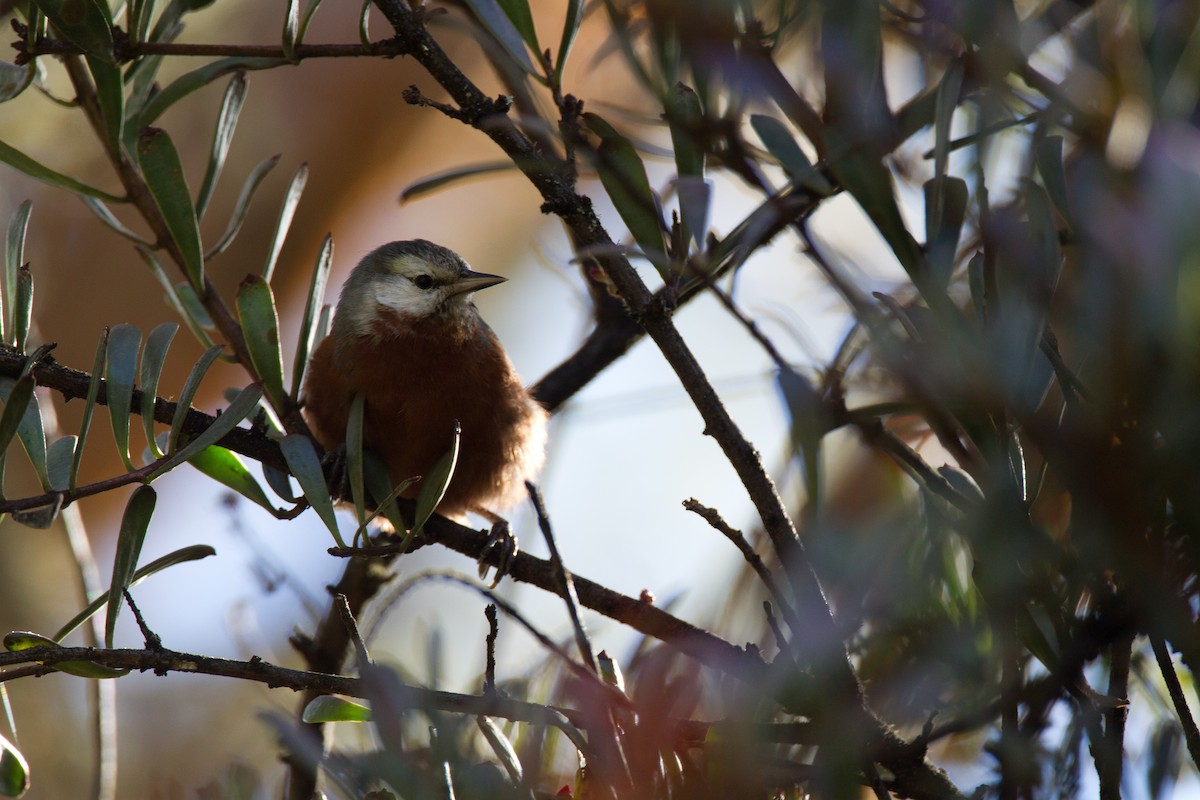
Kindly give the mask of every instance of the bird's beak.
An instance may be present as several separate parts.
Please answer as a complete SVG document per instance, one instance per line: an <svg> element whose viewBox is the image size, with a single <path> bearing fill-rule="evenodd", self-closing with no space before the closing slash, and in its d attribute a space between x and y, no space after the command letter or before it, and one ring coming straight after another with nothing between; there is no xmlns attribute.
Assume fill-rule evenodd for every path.
<svg viewBox="0 0 1200 800"><path fill-rule="evenodd" d="M477 291L503 282L508 279L501 276L471 271L459 276L448 288L452 296Z"/></svg>

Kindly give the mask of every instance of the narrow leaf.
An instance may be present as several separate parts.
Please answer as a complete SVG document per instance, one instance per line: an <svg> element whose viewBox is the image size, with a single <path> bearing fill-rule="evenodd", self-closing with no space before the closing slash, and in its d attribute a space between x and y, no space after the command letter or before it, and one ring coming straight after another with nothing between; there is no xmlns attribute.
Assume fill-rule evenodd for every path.
<svg viewBox="0 0 1200 800"><path fill-rule="evenodd" d="M346 453L346 461L352 497L355 509L357 522L360 531L364 525L366 516L365 509L366 503L364 482L363 437L365 398L361 393L355 393L351 401L345 437Z"/></svg>
<svg viewBox="0 0 1200 800"><path fill-rule="evenodd" d="M400 196L401 202L406 202L416 197L428 194L459 181L498 172L515 170L516 166L510 161L497 161L476 164L454 168L431 175L412 184L403 189Z"/></svg>
<svg viewBox="0 0 1200 800"><path fill-rule="evenodd" d="M37 72L37 65L34 60L23 66L19 66L6 62L0 61L0 103L14 99L26 90L32 83Z"/></svg>
<svg viewBox="0 0 1200 800"><path fill-rule="evenodd" d="M219 240L205 253L205 258L210 259L226 250L238 233L247 215L250 204L257 189L265 177L278 162L280 157L276 155L265 160L255 167L243 185L226 229Z"/></svg>
<svg viewBox="0 0 1200 800"><path fill-rule="evenodd" d="M372 720L371 710L367 707L342 698L330 695L324 695L315 698L307 704L302 713L302 721L306 723L355 722L368 722Z"/></svg>
<svg viewBox="0 0 1200 800"><path fill-rule="evenodd" d="M531 75L537 75L537 71L529 55L520 33L500 7L498 0L466 0L466 3L479 21L492 35L499 44L512 58L515 63Z"/></svg>
<svg viewBox="0 0 1200 800"><path fill-rule="evenodd" d="M565 18L564 27L555 66L555 76L560 80L571 48L580 27L584 13L584 0L568 0L567 12Z"/></svg>
<svg viewBox="0 0 1200 800"><path fill-rule="evenodd" d="M196 215L178 154L168 134L161 129L147 128L139 135L137 148L144 177L165 224L182 257L185 271L192 286L199 292L204 284L203 266L204 260Z"/></svg>
<svg viewBox="0 0 1200 800"><path fill-rule="evenodd" d="M925 254L932 278L943 288L948 284L954 265L969 196L968 186L962 179L943 175L930 180L924 184L925 199L926 241Z"/></svg>
<svg viewBox="0 0 1200 800"><path fill-rule="evenodd" d="M264 281L270 281L285 239L287 235L308 176L308 169L307 164L300 164L293 176L286 193L280 210L263 273Z"/></svg>
<svg viewBox="0 0 1200 800"><path fill-rule="evenodd" d="M771 116L755 114L751 116L751 125L763 144L795 184L821 196L827 196L833 192L833 188L822 174L817 170L784 124Z"/></svg>
<svg viewBox="0 0 1200 800"><path fill-rule="evenodd" d="M148 528L156 503L156 492L152 487L143 485L138 487L131 496L124 513L119 530L111 582L108 594L105 629L105 646L112 648L116 624L121 608L124 603L123 593L132 582Z"/></svg>
<svg viewBox="0 0 1200 800"><path fill-rule="evenodd" d="M0 322L0 340L6 343L14 343L15 324L13 316L16 305L17 272L24 263L24 248L32 205L31 200L24 200L10 219L7 232L3 292L0 304L3 312Z"/></svg>
<svg viewBox="0 0 1200 800"><path fill-rule="evenodd" d="M142 356L139 384L142 392L141 401L141 415L148 446L156 459L164 454L159 450L154 433L154 409L161 373L169 347L179 327L175 322L164 322L155 327L148 336Z"/></svg>
<svg viewBox="0 0 1200 800"><path fill-rule="evenodd" d="M518 754L510 741L491 718L478 714L475 718L478 727L499 761L515 784L520 785L524 779L523 769Z"/></svg>
<svg viewBox="0 0 1200 800"><path fill-rule="evenodd" d="M32 275L27 264L21 266L17 271L15 321L15 348L22 353L26 352L27 339L31 322L34 286Z"/></svg>
<svg viewBox="0 0 1200 800"><path fill-rule="evenodd" d="M326 235L310 280L310 285L295 352L291 390L292 397L299 397L309 356L318 342L317 337L318 322L332 262L333 242L331 235Z"/></svg>
<svg viewBox="0 0 1200 800"><path fill-rule="evenodd" d="M203 431L177 450L157 468L153 472L148 479L152 481L190 459L197 453L207 447L215 444L251 414L255 411L262 396L261 390L256 386L252 385L242 389L238 395L222 413L217 416L216 420Z"/></svg>
<svg viewBox="0 0 1200 800"><path fill-rule="evenodd" d="M86 195L112 202L126 202L123 198L113 195L64 175L45 166L4 142L0 142L0 162L5 163L28 176L55 187L65 189L77 194Z"/></svg>
<svg viewBox="0 0 1200 800"><path fill-rule="evenodd" d="M178 443L187 414L202 381L209 368L222 351L223 347L219 345L214 345L207 350L197 361L192 368L177 399L176 408L169 433L166 452L174 452Z"/></svg>
<svg viewBox="0 0 1200 800"><path fill-rule="evenodd" d="M154 574L174 565L202 559L216 554L215 549L208 545L191 545L165 555L138 569L134 574L127 588L132 588ZM97 598L55 633L51 643L58 643L107 605L108 594L106 593ZM5 643L9 650L15 649L8 646L8 640L6 636Z"/></svg>
<svg viewBox="0 0 1200 800"><path fill-rule="evenodd" d="M297 45L302 43L312 18L323 1L324 0L307 0L303 11L300 16L300 20L295 39Z"/></svg>
<svg viewBox="0 0 1200 800"><path fill-rule="evenodd" d="M104 126L104 135L110 152L119 152L123 138L123 128L125 120L125 88L120 67L108 60L89 55L86 60L96 88L96 96Z"/></svg>
<svg viewBox="0 0 1200 800"><path fill-rule="evenodd" d="M703 127L703 114L698 95L692 88L682 84L676 84L667 98L669 103L667 118L678 176L703 176L705 171L706 149L698 142L697 134Z"/></svg>
<svg viewBox="0 0 1200 800"><path fill-rule="evenodd" d="M881 161L861 152L851 151L831 163L831 167L838 181L855 199L891 247L901 265L920 290L926 286L926 277L920 249L906 226L895 196L895 188L892 174ZM833 142L834 138L831 131L830 140L834 150L845 150Z"/></svg>
<svg viewBox="0 0 1200 800"><path fill-rule="evenodd" d="M934 133L935 137L934 154L935 166L934 177L939 178L947 174L949 155L951 147L951 124L953 115L958 105L963 79L963 67L957 59L948 66L937 89L935 108Z"/></svg>
<svg viewBox="0 0 1200 800"><path fill-rule="evenodd" d="M602 139L596 153L596 167L603 185L620 216L647 257L661 268L665 260L666 244L661 214L658 203L649 183L645 168L632 143L596 114L585 113L584 118L590 128Z"/></svg>
<svg viewBox="0 0 1200 800"><path fill-rule="evenodd" d="M186 281L177 284L173 283L155 254L145 247L137 246L136 250L164 289L164 300L181 318L198 342L205 346L212 347L212 341L206 330L213 328L210 317L199 303L194 291ZM186 293L188 300L183 299ZM188 302L194 298L194 303Z"/></svg>
<svg viewBox="0 0 1200 800"><path fill-rule="evenodd" d="M97 345L86 400L70 473L69 477L68 488L72 489L76 488L82 455L87 439L106 362L106 355L109 330L106 328Z"/></svg>
<svg viewBox="0 0 1200 800"><path fill-rule="evenodd" d="M0 796L16 798L22 796L30 787L30 773L29 766L25 758L18 748L5 737L0 736Z"/></svg>
<svg viewBox="0 0 1200 800"><path fill-rule="evenodd" d="M282 49L287 60L292 63L298 63L295 54L295 47L297 43L297 35L299 23L298 0L288 0L284 16L284 24L281 37Z"/></svg>
<svg viewBox="0 0 1200 800"><path fill-rule="evenodd" d="M103 202L95 198L84 195L78 195L91 212L103 223L116 233L142 247L151 248L155 245L151 242L139 235L123 224L109 209Z"/></svg>
<svg viewBox="0 0 1200 800"><path fill-rule="evenodd" d="M129 445L129 433L133 385L136 372L138 352L141 340L141 332L135 325L121 324L112 328L109 334L106 361L106 389L112 429L119 453L127 471L133 471L134 467L131 459Z"/></svg>
<svg viewBox="0 0 1200 800"><path fill-rule="evenodd" d="M358 27L360 43L366 46L371 44L369 29L369 23L370 11L373 4L374 0L364 0L360 12L358 22Z"/></svg>
<svg viewBox="0 0 1200 800"><path fill-rule="evenodd" d="M115 65L114 46L111 28L112 21L105 7L95 0L34 0L35 4L64 38L79 47L86 54Z"/></svg>
<svg viewBox="0 0 1200 800"><path fill-rule="evenodd" d="M528 0L498 0L498 3L531 51L535 53L541 52Z"/></svg>
<svg viewBox="0 0 1200 800"><path fill-rule="evenodd" d="M4 409L0 417L0 458L6 458L8 449L17 433L28 406L32 398L35 384L32 376L28 375L14 382L11 378L0 382L0 389L4 395Z"/></svg>
<svg viewBox="0 0 1200 800"><path fill-rule="evenodd" d="M47 471L50 488L55 491L66 491L70 485L71 471L79 438L74 435L68 435L57 439L47 450Z"/></svg>
<svg viewBox="0 0 1200 800"><path fill-rule="evenodd" d="M189 463L204 474L274 514L276 510L258 482L235 453L224 448L214 445L201 450L189 459Z"/></svg>
<svg viewBox="0 0 1200 800"><path fill-rule="evenodd" d="M12 413L18 416L16 432L44 491L51 491L47 470L47 448L45 431L36 395L33 391L32 376L26 373L15 381L10 378L0 378L0 396L5 402L4 416L0 416L1 421L9 412L9 406L13 407ZM28 393L25 399L17 397L14 403L12 392ZM0 428L7 428L4 424L0 422ZM0 452L7 453L7 447ZM12 441L10 436L6 441Z"/></svg>
<svg viewBox="0 0 1200 800"><path fill-rule="evenodd" d="M243 331L255 370L262 383L270 403L277 409L284 406L286 399L283 383L282 355L280 345L278 318L273 294L267 279L250 274L240 284L237 296L237 308Z"/></svg>
<svg viewBox="0 0 1200 800"><path fill-rule="evenodd" d="M423 478L416 502L413 530L414 535L420 535L425 523L434 512L441 501L452 478L458 458L461 430L456 421L453 433L451 448L437 463L427 476Z"/></svg>
<svg viewBox="0 0 1200 800"><path fill-rule="evenodd" d="M272 490L281 498L290 504L298 501L300 496L296 495L292 487L288 473L276 467L264 463L262 466L264 477Z"/></svg>
<svg viewBox="0 0 1200 800"><path fill-rule="evenodd" d="M1035 150L1035 158L1042 181L1048 195L1058 213L1070 224L1072 220L1068 200L1067 187L1063 157L1063 136L1047 136L1036 143Z"/></svg>
<svg viewBox="0 0 1200 800"><path fill-rule="evenodd" d="M331 533L338 546L345 546L338 529L334 508L318 457L311 441L305 435L293 434L285 437L280 441L280 447L290 470L299 483L304 495Z"/></svg>
<svg viewBox="0 0 1200 800"><path fill-rule="evenodd" d="M415 476L402 480L398 486L393 487L386 463L374 451L364 450L363 455L365 483L375 505L376 509L366 521L369 525L380 513L388 520L396 533L403 536L407 534L407 530L396 503L396 498L415 482Z"/></svg>
<svg viewBox="0 0 1200 800"><path fill-rule="evenodd" d="M209 63L183 75L153 96L142 111L138 122L142 128L154 123L169 107L190 94L227 75L250 71L269 69L288 64L288 59L256 57L229 57Z"/></svg>
<svg viewBox="0 0 1200 800"><path fill-rule="evenodd" d="M247 81L244 72L237 72L231 80L224 95L217 119L215 132L208 163L196 202L196 214L198 219L203 219L218 179L223 169L228 154L247 92Z"/></svg>
<svg viewBox="0 0 1200 800"><path fill-rule="evenodd" d="M61 661L51 666L52 669L80 677L95 679L102 679L120 677L129 673L129 669L108 668L88 661ZM39 647L51 649L61 649L60 645L54 640L36 633L17 631L4 635L4 646L11 652L18 652Z"/></svg>
<svg viewBox="0 0 1200 800"><path fill-rule="evenodd" d="M713 192L711 180L696 176L681 175L676 181L676 191L679 203L680 217L685 242L690 239L698 249L703 249L708 231Z"/></svg>

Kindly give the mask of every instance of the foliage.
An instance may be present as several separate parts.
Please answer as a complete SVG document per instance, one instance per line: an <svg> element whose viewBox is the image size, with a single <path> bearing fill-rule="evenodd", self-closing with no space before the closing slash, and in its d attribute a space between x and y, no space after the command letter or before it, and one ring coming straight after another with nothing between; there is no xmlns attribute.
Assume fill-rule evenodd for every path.
<svg viewBox="0 0 1200 800"><path fill-rule="evenodd" d="M232 242L271 160L243 178L239 203L219 241L204 242L199 231L245 103L246 73L331 55L411 56L450 98L442 103L411 87L405 100L473 126L525 175L569 233L595 306L596 327L578 353L537 384L537 397L553 411L645 333L657 344L756 505L762 556L714 510L688 505L739 546L749 563L743 597L767 598L763 613L745 609L728 640L571 575L561 562L519 557L512 578L528 581L615 618L648 636L624 677L577 623L575 656L542 637L554 668L499 691L492 673L476 698L432 693L370 656L353 618L381 586L359 559L347 562L346 595L314 636L295 640L309 670L298 677L267 665L207 665L213 673L307 689L303 722L271 718L292 759L291 796L309 796L319 776L334 797L536 797L568 783L578 797L857 796L962 797L970 791L943 772L965 748L987 772L984 797L1077 796L1085 784L1114 799L1135 779L1157 797L1200 760L1200 738L1182 689L1199 666L1197 509L1197 227L1191 219L1200 194L1194 4L793 0L570 0L552 28L529 0L469 0L451 13L475 32L507 93L492 99L436 43L433 9L376 0L394 38L370 43L364 6L360 45L308 45L303 38L320 0L287 4L280 45L224 54L161 88L155 77L165 60L187 51L181 20L208 4L39 0L17 4L19 57L3 70L3 98L41 90L47 61L64 71L122 189L104 193L0 142L0 163L78 196L152 268L181 322L206 346L176 406L154 396L176 325L106 331L85 387L76 387L27 340L34 290L23 247L30 207L12 215L1 287L0 444L8 460L23 449L45 493L0 504L23 523L45 527L73 500L134 483L109 592L55 637L13 633L0 666L35 663L88 677L118 677L133 667L176 668L149 640L141 661L106 648L81 657L56 646L65 632L105 607L107 648L127 588L150 573L209 553L190 551L138 570L137 557L155 501L151 482L186 461L283 518L313 506L334 535L338 553L393 558L419 534L462 550L459 527L430 514L452 476L457 443L418 502L410 536L348 548L338 535L330 489L298 402L306 356L320 339L331 243L318 255L290 378L285 376L272 274L308 173L294 175L263 268L224 299L206 277L207 262ZM772 357L806 491L789 510L671 320L671 310L697 296L714 295ZM790 364L737 301L737 273L775 237L801 245L790 265L819 271L848 308L852 328L829 363ZM638 108L598 113L569 92L573 46L587 16L608 31L600 68L627 71L639 84ZM188 187L162 113L206 84L229 78L201 188ZM905 477L869 516L844 514L826 452L841 430L853 433L867 458L894 465ZM816 230L827 209L852 205L885 246L902 279L873 283ZM348 438L350 484L360 530L372 505L406 528L361 441L361 412ZM96 403L106 404L127 474L90 486L76 482ZM222 356L244 367L247 385L215 420L188 409L210 365ZM88 397L79 433L49 441L36 385ZM321 724L371 722L377 750L312 756ZM19 795L38 768L3 738L1 793ZM503 167L495 161L435 176L406 192L409 197ZM732 182L755 195L758 208L741 220L718 215ZM1126 728L1135 709L1154 727L1152 746L1141 757ZM586 193L606 194L624 230L610 236ZM142 414L149 459L136 467L130 445L132 413ZM328 686L347 647L357 652L358 680ZM281 510L233 452L261 462ZM152 233L135 234L110 211L125 204ZM630 262L651 263L661 288L650 289ZM912 73L920 85L905 99L897 87ZM562 747L584 765L563 773ZM479 588L521 625L521 613Z"/></svg>

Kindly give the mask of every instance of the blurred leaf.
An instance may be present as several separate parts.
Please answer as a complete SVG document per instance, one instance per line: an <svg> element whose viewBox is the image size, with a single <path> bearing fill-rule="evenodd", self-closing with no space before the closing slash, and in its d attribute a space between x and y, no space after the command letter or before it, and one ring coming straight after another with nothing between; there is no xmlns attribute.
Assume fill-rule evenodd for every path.
<svg viewBox="0 0 1200 800"><path fill-rule="evenodd" d="M153 18L156 4L154 0L131 0L129 7L129 33L134 42L145 42L150 30L150 25Z"/></svg>
<svg viewBox="0 0 1200 800"><path fill-rule="evenodd" d="M137 148L144 177L165 224L183 260L183 266L191 284L199 292L204 285L204 260L196 215L177 151L166 132L156 128L147 128L139 135Z"/></svg>
<svg viewBox="0 0 1200 800"><path fill-rule="evenodd" d="M18 748L5 737L0 736L0 796L17 798L21 796L30 788L30 773L28 763Z"/></svg>
<svg viewBox="0 0 1200 800"><path fill-rule="evenodd" d="M308 169L307 164L300 164L293 176L286 193L278 216L267 259L263 272L263 280L270 281L285 239L288 233L298 204L308 177Z"/></svg>
<svg viewBox="0 0 1200 800"><path fill-rule="evenodd" d="M141 415L148 445L156 459L164 454L159 450L154 433L154 412L159 380L168 349L179 327L175 322L164 322L155 327L148 336L142 356L139 384L142 392L141 401Z"/></svg>
<svg viewBox="0 0 1200 800"><path fill-rule="evenodd" d="M371 44L369 29L369 23L370 11L373 4L374 0L364 0L360 12L358 22L359 38L362 45L367 46Z"/></svg>
<svg viewBox="0 0 1200 800"><path fill-rule="evenodd" d="M450 450L440 458L428 475L424 476L416 501L412 531L414 535L420 535L424 524L434 512L441 501L449 484L452 479L459 452L461 429L456 421Z"/></svg>
<svg viewBox="0 0 1200 800"><path fill-rule="evenodd" d="M224 448L214 445L199 451L189 460L190 464L206 475L262 507L274 515L277 511L258 482L235 453Z"/></svg>
<svg viewBox="0 0 1200 800"><path fill-rule="evenodd" d="M541 48L538 42L536 31L529 4L529 0L498 0L498 3L532 53L541 53Z"/></svg>
<svg viewBox="0 0 1200 800"><path fill-rule="evenodd" d="M0 308L4 312L0 316L0 340L10 344L15 342L15 321L17 274L19 269L24 263L24 248L32 202L26 199L11 216L7 232L3 291L0 297Z"/></svg>
<svg viewBox="0 0 1200 800"><path fill-rule="evenodd" d="M270 69L290 63L285 59L258 57L228 57L209 63L181 76L152 97L142 110L139 119L139 126L143 128L153 124L164 112L178 101L218 79L231 74L237 74L247 71Z"/></svg>
<svg viewBox="0 0 1200 800"><path fill-rule="evenodd" d="M239 286L237 297L237 310L254 367L272 405L278 409L283 408L286 400L283 384L283 372L278 319L273 294L266 278L249 274Z"/></svg>
<svg viewBox="0 0 1200 800"><path fill-rule="evenodd" d="M112 20L106 5L96 0L34 0L34 2L63 37L80 48L88 55L110 64L115 64L114 45L111 28Z"/></svg>
<svg viewBox="0 0 1200 800"><path fill-rule="evenodd" d="M704 177L681 175L676 181L676 191L678 196L680 211L680 221L683 228L685 242L690 239L699 250L704 248L710 225L710 214L712 202L712 182Z"/></svg>
<svg viewBox="0 0 1200 800"><path fill-rule="evenodd" d="M329 490L326 484L320 461L311 441L305 435L293 434L284 437L280 442L280 447L292 473L300 485L304 495L333 536L338 546L345 547L339 531Z"/></svg>
<svg viewBox="0 0 1200 800"><path fill-rule="evenodd" d="M538 75L537 71L523 42L522 37L497 0L465 0L466 5L470 8L476 17L510 56L516 64L531 75Z"/></svg>
<svg viewBox="0 0 1200 800"><path fill-rule="evenodd" d="M44 505L26 509L12 511L13 520L25 526L39 530L46 530L53 524L61 510L64 496L55 494L51 502Z"/></svg>
<svg viewBox="0 0 1200 800"><path fill-rule="evenodd" d="M482 176L492 173L515 170L516 166L510 161L498 161L482 163L451 169L431 175L407 186L400 195L400 201L406 202L416 197L430 193L461 180Z"/></svg>
<svg viewBox="0 0 1200 800"><path fill-rule="evenodd" d="M32 276L27 263L18 269L16 287L15 330L15 347L18 352L25 353L27 346L27 339L31 323L34 284Z"/></svg>
<svg viewBox="0 0 1200 800"><path fill-rule="evenodd" d="M386 464L374 451L364 450L363 454L365 483L377 509L367 520L368 525L377 516L381 514L390 522L395 532L402 536L407 536L407 530L395 501L398 496L416 481L410 478L402 480L398 486L393 487Z"/></svg>
<svg viewBox="0 0 1200 800"><path fill-rule="evenodd" d="M560 80L570 51L581 24L584 14L584 0L568 0L563 31L555 66L555 75Z"/></svg>
<svg viewBox="0 0 1200 800"><path fill-rule="evenodd" d="M213 192L226 160L245 99L247 90L247 80L244 72L239 71L235 73L226 90L218 115L209 159L196 202L196 214L198 219L203 219Z"/></svg>
<svg viewBox="0 0 1200 800"><path fill-rule="evenodd" d="M18 96L31 85L36 74L36 65L33 61L23 66L19 66L6 62L0 61L0 103L9 101Z"/></svg>
<svg viewBox="0 0 1200 800"><path fill-rule="evenodd" d="M157 257L148 249L141 246L135 246L137 251L164 289L164 298L166 302L184 322L196 340L202 345L212 347L212 341L206 330L213 327L210 317L200 304L195 292L187 282L173 283L166 273Z"/></svg>
<svg viewBox="0 0 1200 800"><path fill-rule="evenodd" d="M779 163L785 172L794 183L820 196L827 196L833 193L833 188L821 173L817 170L784 124L771 116L756 114L751 116L751 126L768 151Z"/></svg>
<svg viewBox="0 0 1200 800"><path fill-rule="evenodd" d="M71 472L79 437L73 435L68 435L57 439L47 450L47 471L50 488L54 491L66 491L70 486Z"/></svg>
<svg viewBox="0 0 1200 800"><path fill-rule="evenodd" d="M1164 720L1158 724L1151 738L1149 752L1150 762L1147 769L1147 783L1150 795L1155 800L1164 796L1166 790L1170 788L1177 780L1181 771L1182 761L1180 754L1181 735L1178 723L1173 720Z"/></svg>
<svg viewBox="0 0 1200 800"><path fill-rule="evenodd" d="M677 84L672 90L667 99L669 104L667 118L678 176L703 176L705 171L706 150L697 139L697 132L703 130L704 119L699 99L694 90L682 84Z"/></svg>
<svg viewBox="0 0 1200 800"><path fill-rule="evenodd" d="M358 525L360 531L365 523L365 500L363 450L363 434L365 399L361 393L355 393L352 398L348 414L347 427L345 435L346 463L350 486Z"/></svg>
<svg viewBox="0 0 1200 800"><path fill-rule="evenodd" d="M6 462L9 446L17 435L33 394L35 384L32 375L27 375L14 382L12 379L0 379L0 391L4 396L4 409L0 417L0 467Z"/></svg>
<svg viewBox="0 0 1200 800"><path fill-rule="evenodd" d="M109 331L106 327L97 344L85 405L78 436L78 443L76 447L69 477L68 488L72 490L76 487L81 460L92 420L100 385L105 367Z"/></svg>
<svg viewBox="0 0 1200 800"><path fill-rule="evenodd" d="M214 345L207 350L196 362L190 371L176 402L176 409L173 417L168 439L167 452L174 452L177 446L187 414L202 381L209 368L223 350L223 345Z"/></svg>
<svg viewBox="0 0 1200 800"><path fill-rule="evenodd" d="M110 152L118 152L121 146L125 119L125 89L121 68L109 61L90 55L86 58L96 89L96 97L105 127L105 138Z"/></svg>
<svg viewBox="0 0 1200 800"><path fill-rule="evenodd" d="M372 720L371 710L367 707L336 696L324 695L315 698L306 705L302 713L302 722L309 723L354 722L368 722Z"/></svg>
<svg viewBox="0 0 1200 800"><path fill-rule="evenodd" d="M491 718L481 715L476 715L475 720L478 727L497 759L507 772L509 777L515 785L520 785L524 778L524 774L520 759L513 745Z"/></svg>
<svg viewBox="0 0 1200 800"><path fill-rule="evenodd" d="M205 448L216 443L256 410L263 393L257 386L251 385L242 389L237 396L221 414L203 431L177 450L148 476L148 480L152 481L186 461Z"/></svg>
<svg viewBox="0 0 1200 800"><path fill-rule="evenodd" d="M177 564L193 561L216 555L215 549L208 545L190 545L163 556L136 570L127 588L132 588L147 578L161 571ZM97 598L56 632L50 643L57 644L103 608L109 600L106 593Z"/></svg>
<svg viewBox="0 0 1200 800"><path fill-rule="evenodd" d="M976 252L968 262L967 269L969 287L977 318L981 323L987 319L988 312L987 299L987 292L984 277L984 260L982 252Z"/></svg>
<svg viewBox="0 0 1200 800"><path fill-rule="evenodd" d="M129 436L132 394L137 366L137 358L141 340L141 332L135 325L121 324L112 328L109 334L106 361L106 391L112 429L118 450L127 471L134 471L134 466L130 457Z"/></svg>
<svg viewBox="0 0 1200 800"><path fill-rule="evenodd" d="M666 245L661 213L643 164L632 143L596 114L586 112L583 116L588 126L602 139L596 153L596 166L602 183L620 216L647 257L659 268L664 268Z"/></svg>
<svg viewBox="0 0 1200 800"><path fill-rule="evenodd" d="M295 503L300 499L301 495L296 495L292 487L288 473L283 470L263 462L262 467L264 477L271 488L280 498L289 503Z"/></svg>
<svg viewBox="0 0 1200 800"><path fill-rule="evenodd" d="M310 22L317 9L324 0L307 0L305 7L301 15L299 26L295 40L297 44L302 43L307 32Z"/></svg>
<svg viewBox="0 0 1200 800"><path fill-rule="evenodd" d="M317 326L332 262L333 248L333 241L331 236L327 234L323 241L311 278L304 314L302 319L294 357L291 393L292 397L299 397L309 356L317 344Z"/></svg>
<svg viewBox="0 0 1200 800"><path fill-rule="evenodd" d="M0 161L29 176L44 183L79 194L87 195L112 202L125 202L124 198L119 197L90 186L55 171L45 166L7 144L0 141Z"/></svg>
<svg viewBox="0 0 1200 800"><path fill-rule="evenodd" d="M932 278L943 288L947 286L953 269L958 246L969 200L969 192L966 182L960 178L943 176L934 178L924 183L926 232L926 242L925 255Z"/></svg>
<svg viewBox="0 0 1200 800"><path fill-rule="evenodd" d="M226 229L219 240L205 253L205 257L210 259L225 251L237 235L248 213L249 206L258 187L267 174L278 162L281 157L277 155L269 158L260 163L251 173L243 185Z"/></svg>
<svg viewBox="0 0 1200 800"><path fill-rule="evenodd" d="M949 64L937 88L935 107L934 132L935 139L934 152L935 168L934 173L935 179L946 176L951 145L951 126L953 115L958 105L963 79L963 69L961 63L956 60Z"/></svg>
<svg viewBox="0 0 1200 800"><path fill-rule="evenodd" d="M298 0L288 0L284 16L284 23L281 36L282 49L287 60L291 63L298 63L295 53L299 25Z"/></svg>
<svg viewBox="0 0 1200 800"><path fill-rule="evenodd" d="M124 601L123 593L132 583L148 527L156 505L156 492L152 487L144 485L138 487L131 496L125 510L119 529L111 581L108 593L104 641L106 647L112 648L117 620Z"/></svg>
<svg viewBox="0 0 1200 800"><path fill-rule="evenodd" d="M95 198L84 195L78 195L90 211L108 227L121 236L143 247L152 248L153 243L142 237L127 227L117 219L103 202Z"/></svg>
<svg viewBox="0 0 1200 800"><path fill-rule="evenodd" d="M1063 136L1047 136L1036 142L1035 149L1035 157L1039 173L1048 196L1060 215L1073 227L1068 200L1067 187L1063 157Z"/></svg>

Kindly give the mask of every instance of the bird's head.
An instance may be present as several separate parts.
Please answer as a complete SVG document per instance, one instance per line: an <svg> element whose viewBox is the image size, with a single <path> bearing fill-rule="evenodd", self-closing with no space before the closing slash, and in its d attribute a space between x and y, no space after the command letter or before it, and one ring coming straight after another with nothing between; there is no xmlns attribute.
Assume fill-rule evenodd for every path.
<svg viewBox="0 0 1200 800"><path fill-rule="evenodd" d="M424 240L413 240L388 243L369 253L353 270L342 291L334 321L334 334L340 338L369 334L382 311L390 311L402 320L416 322L437 316L450 321L472 317L477 314L470 300L471 293L505 281L503 277L473 271L463 259L451 250Z"/></svg>

